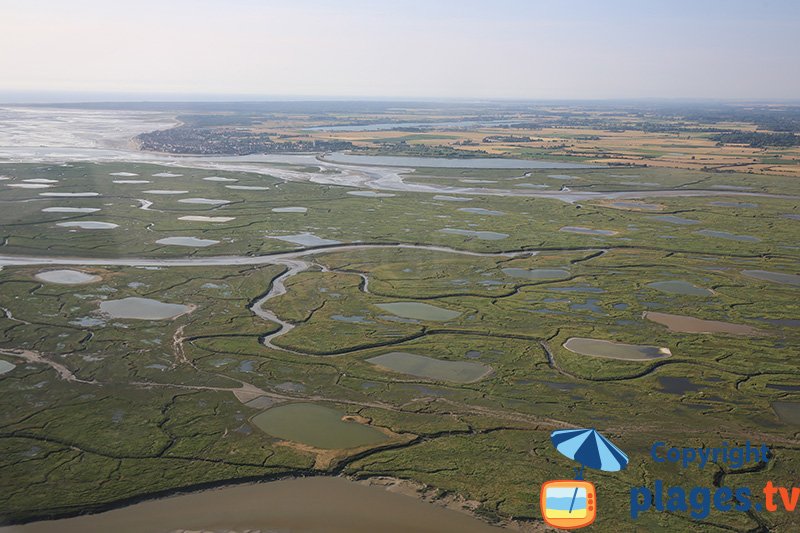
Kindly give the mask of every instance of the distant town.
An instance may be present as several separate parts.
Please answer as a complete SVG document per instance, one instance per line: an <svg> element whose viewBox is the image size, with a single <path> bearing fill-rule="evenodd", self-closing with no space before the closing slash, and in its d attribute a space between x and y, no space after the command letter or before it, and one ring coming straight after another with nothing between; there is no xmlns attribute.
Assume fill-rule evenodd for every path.
<svg viewBox="0 0 800 533"><path fill-rule="evenodd" d="M305 139L294 136L274 136L269 133L246 131L237 129L209 128L197 128L190 126L179 127L140 134L135 140L139 149L159 152L204 155L247 155L261 153L281 153L346 150L353 147L352 143L345 141L330 141Z"/></svg>

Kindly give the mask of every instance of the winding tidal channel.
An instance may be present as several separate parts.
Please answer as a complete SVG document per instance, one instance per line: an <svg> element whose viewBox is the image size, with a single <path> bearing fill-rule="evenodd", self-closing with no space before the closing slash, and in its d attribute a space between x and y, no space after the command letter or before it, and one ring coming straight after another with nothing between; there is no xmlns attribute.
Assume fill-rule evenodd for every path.
<svg viewBox="0 0 800 533"><path fill-rule="evenodd" d="M373 158L375 164L363 163L371 156L361 156L358 164L333 161L324 155L314 154L282 154L239 156L203 156L164 154L121 149L61 147L9 146L0 144L0 161L50 163L88 162L147 163L179 168L190 168L217 171L238 171L270 176L289 182L300 182L393 192L416 192L420 193L551 198L570 203L580 201L603 200L629 200L646 198L675 197L735 196L798 199L798 197L759 192L717 189L657 189L604 192L597 191L545 190L467 187L405 181L407 177L416 176L414 167L390 166L384 163L385 158L377 156ZM503 168L504 159L471 159L458 161L465 168L493 168L490 162L496 162L496 168ZM563 163L533 160L529 163L532 169L559 169ZM573 168L607 168L601 166L573 165ZM286 168L288 164L299 168Z"/></svg>
<svg viewBox="0 0 800 533"><path fill-rule="evenodd" d="M274 339L287 333L293 329L294 325L279 318L273 311L263 308L266 302L287 293L285 284L286 280L308 269L316 263L302 258L311 255L325 253L374 249L402 249L423 250L479 257L529 257L535 255L536 251L485 253L461 250L440 246L404 244L344 244L257 256L220 256L167 259L133 258L75 258L61 257L0 255L0 269L4 266L114 266L137 267L191 267L261 265L280 265L286 267L286 271L273 280L268 291L252 303L249 309L258 316L266 320L276 323L280 326L278 330L262 338L263 344L267 347L282 351L290 351L271 343ZM368 279L362 274L364 281L363 290L367 293ZM324 267L317 265L324 271Z"/></svg>

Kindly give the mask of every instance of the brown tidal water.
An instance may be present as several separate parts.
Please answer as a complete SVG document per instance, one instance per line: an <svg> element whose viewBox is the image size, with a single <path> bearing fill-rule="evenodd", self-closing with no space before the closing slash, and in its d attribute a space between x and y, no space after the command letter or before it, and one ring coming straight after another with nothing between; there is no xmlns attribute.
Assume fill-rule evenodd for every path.
<svg viewBox="0 0 800 533"><path fill-rule="evenodd" d="M160 533L190 531L242 531L324 533L405 533L409 532L434 533L488 533L502 531L468 515L431 504L406 495L390 492L381 487L361 485L342 478L314 477L235 486L149 501L98 514L0 528L0 533L82 533L101 532L128 533Z"/></svg>

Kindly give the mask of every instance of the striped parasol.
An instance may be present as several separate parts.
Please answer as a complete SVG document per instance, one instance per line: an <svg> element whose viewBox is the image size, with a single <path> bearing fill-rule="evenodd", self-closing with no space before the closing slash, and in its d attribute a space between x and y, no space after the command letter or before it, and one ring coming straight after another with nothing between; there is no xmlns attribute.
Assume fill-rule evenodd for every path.
<svg viewBox="0 0 800 533"><path fill-rule="evenodd" d="M565 456L578 462L582 465L581 471L585 467L607 471L618 471L624 469L628 463L628 458L625 453L594 429L571 429L554 431L551 435L551 441L558 451Z"/></svg>
<svg viewBox="0 0 800 533"><path fill-rule="evenodd" d="M594 429L555 430L551 435L551 441L560 453L580 463L582 468L576 469L576 479L582 479L584 467L588 467L605 471L618 471L624 469L628 463L628 458L625 453ZM578 490L576 486L568 512L572 512Z"/></svg>

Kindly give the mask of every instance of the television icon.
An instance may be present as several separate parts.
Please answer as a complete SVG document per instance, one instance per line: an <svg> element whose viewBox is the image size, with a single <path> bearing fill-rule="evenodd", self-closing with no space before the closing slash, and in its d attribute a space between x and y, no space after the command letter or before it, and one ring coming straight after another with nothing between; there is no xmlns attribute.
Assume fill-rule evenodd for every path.
<svg viewBox="0 0 800 533"><path fill-rule="evenodd" d="M590 482L579 480L554 480L543 483L540 498L541 512L544 520L547 524L560 529L575 529L587 526L594 522L596 515L596 493L594 485Z"/></svg>

